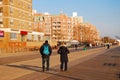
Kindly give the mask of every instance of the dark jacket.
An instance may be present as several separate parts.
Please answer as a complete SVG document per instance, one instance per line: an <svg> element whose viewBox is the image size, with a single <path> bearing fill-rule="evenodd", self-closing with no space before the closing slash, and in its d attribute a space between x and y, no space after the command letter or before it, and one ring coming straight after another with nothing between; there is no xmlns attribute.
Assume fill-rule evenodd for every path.
<svg viewBox="0 0 120 80"><path fill-rule="evenodd" d="M63 62L68 62L68 55L69 51L67 47L63 46L62 46L58 49L57 53L58 52L59 55L60 53L60 61Z"/></svg>
<svg viewBox="0 0 120 80"><path fill-rule="evenodd" d="M52 48L51 47L48 43L44 43L40 48L40 52L43 58L45 56L50 56L52 52ZM47 55L43 54L44 46L45 45L49 46L49 53L50 51L49 55Z"/></svg>

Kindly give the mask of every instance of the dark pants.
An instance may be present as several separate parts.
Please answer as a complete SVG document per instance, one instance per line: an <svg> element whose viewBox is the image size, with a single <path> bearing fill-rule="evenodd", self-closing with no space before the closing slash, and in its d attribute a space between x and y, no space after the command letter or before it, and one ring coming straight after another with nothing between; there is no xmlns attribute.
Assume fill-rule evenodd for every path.
<svg viewBox="0 0 120 80"><path fill-rule="evenodd" d="M48 71L49 69L49 56L47 57L42 57L42 66L43 72L45 69L45 67Z"/></svg>
<svg viewBox="0 0 120 80"><path fill-rule="evenodd" d="M67 71L67 62L61 62L60 69L66 71Z"/></svg>
<svg viewBox="0 0 120 80"><path fill-rule="evenodd" d="M111 46L107 45L107 49L111 48L109 47Z"/></svg>

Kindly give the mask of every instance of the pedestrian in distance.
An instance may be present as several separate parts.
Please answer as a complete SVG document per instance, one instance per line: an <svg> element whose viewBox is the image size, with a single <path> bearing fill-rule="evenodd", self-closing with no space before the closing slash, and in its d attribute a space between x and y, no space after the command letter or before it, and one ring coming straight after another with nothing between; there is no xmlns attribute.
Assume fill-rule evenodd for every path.
<svg viewBox="0 0 120 80"><path fill-rule="evenodd" d="M110 48L110 44L108 43L107 45L107 49L109 49Z"/></svg>
<svg viewBox="0 0 120 80"><path fill-rule="evenodd" d="M77 50L78 45L76 43L75 46L75 50Z"/></svg>
<svg viewBox="0 0 120 80"><path fill-rule="evenodd" d="M50 56L52 52L52 49L49 43L48 44L48 40L46 40L44 44L43 42L43 44L40 48L40 52L42 57L42 69L44 73L45 69L48 70L49 70L50 63L49 65L50 60Z"/></svg>
<svg viewBox="0 0 120 80"><path fill-rule="evenodd" d="M60 62L61 62L60 66L60 70L63 71L67 71L68 67L67 65L68 61L68 55L69 51L67 47L66 47L64 43L62 43L62 44L58 50L59 51L57 51L59 55L60 53Z"/></svg>
<svg viewBox="0 0 120 80"><path fill-rule="evenodd" d="M89 47L92 48L92 44L90 42Z"/></svg>
<svg viewBox="0 0 120 80"><path fill-rule="evenodd" d="M86 44L83 49L85 52L87 49L87 44Z"/></svg>

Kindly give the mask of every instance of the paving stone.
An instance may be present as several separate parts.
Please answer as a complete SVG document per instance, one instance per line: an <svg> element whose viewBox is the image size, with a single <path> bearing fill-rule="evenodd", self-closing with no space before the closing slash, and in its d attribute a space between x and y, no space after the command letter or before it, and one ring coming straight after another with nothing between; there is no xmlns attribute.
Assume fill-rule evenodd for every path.
<svg viewBox="0 0 120 80"><path fill-rule="evenodd" d="M120 59L118 58L113 59L111 56L120 56L120 54L115 54L113 54L117 52L118 53L118 51L120 48L120 47L115 46L108 49L103 48L105 47L100 48L92 49L84 51L82 51L74 52L73 54L69 54L69 62L68 67L69 65L68 71L62 72L59 69L59 63L60 65L59 59L59 55L57 55L51 56L51 59L50 71L48 71L42 72L41 65L41 58L34 59L25 61L11 63L4 65L0 65L0 80L119 80L120 64ZM108 67L110 66L103 66L104 63L110 63L112 65L116 64L116 66L112 67L114 66Z"/></svg>

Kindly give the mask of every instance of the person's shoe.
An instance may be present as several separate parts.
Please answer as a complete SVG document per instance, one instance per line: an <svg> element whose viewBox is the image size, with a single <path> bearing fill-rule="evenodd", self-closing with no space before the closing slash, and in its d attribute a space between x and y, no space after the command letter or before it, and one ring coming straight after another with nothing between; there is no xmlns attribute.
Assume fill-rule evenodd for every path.
<svg viewBox="0 0 120 80"><path fill-rule="evenodd" d="M49 71L49 68L47 68L46 71Z"/></svg>
<svg viewBox="0 0 120 80"><path fill-rule="evenodd" d="M45 70L45 66L43 64L42 69L43 73Z"/></svg>
<svg viewBox="0 0 120 80"><path fill-rule="evenodd" d="M67 71L67 69L63 70L66 71Z"/></svg>
<svg viewBox="0 0 120 80"><path fill-rule="evenodd" d="M44 72L45 71L43 67L42 71Z"/></svg>
<svg viewBox="0 0 120 80"><path fill-rule="evenodd" d="M45 71L43 70L42 70L43 72Z"/></svg>
<svg viewBox="0 0 120 80"><path fill-rule="evenodd" d="M60 69L60 71L63 71L63 69Z"/></svg>

